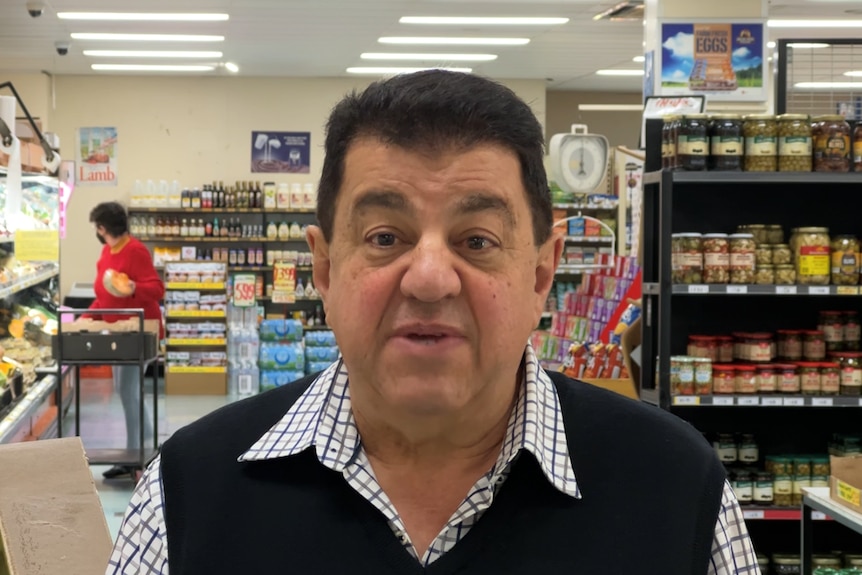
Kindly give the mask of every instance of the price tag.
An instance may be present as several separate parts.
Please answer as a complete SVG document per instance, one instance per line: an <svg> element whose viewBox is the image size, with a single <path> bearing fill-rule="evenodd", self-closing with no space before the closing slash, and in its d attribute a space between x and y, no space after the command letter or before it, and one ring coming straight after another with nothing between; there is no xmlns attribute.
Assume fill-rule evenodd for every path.
<svg viewBox="0 0 862 575"><path fill-rule="evenodd" d="M251 307L255 305L255 276L251 274L239 274L234 277L233 300L233 305L237 307Z"/></svg>
<svg viewBox="0 0 862 575"><path fill-rule="evenodd" d="M782 398L778 397L763 397L761 403L762 406L783 406Z"/></svg>
<svg viewBox="0 0 862 575"><path fill-rule="evenodd" d="M820 511L812 511L811 514L812 520L826 520L827 518L826 514Z"/></svg>
<svg viewBox="0 0 862 575"><path fill-rule="evenodd" d="M296 302L295 294L293 291L289 291L275 290L274 288L271 300L273 303L292 304Z"/></svg>
<svg viewBox="0 0 862 575"><path fill-rule="evenodd" d="M688 294L709 294L709 285L688 285Z"/></svg>
<svg viewBox="0 0 862 575"><path fill-rule="evenodd" d="M743 515L744 519L761 520L765 518L765 512L762 510L744 510Z"/></svg>
<svg viewBox="0 0 862 575"><path fill-rule="evenodd" d="M862 407L862 399L859 399L858 402L858 406L861 407Z"/></svg>
<svg viewBox="0 0 862 575"><path fill-rule="evenodd" d="M727 285L727 294L748 294L748 286L742 285Z"/></svg>
<svg viewBox="0 0 862 575"><path fill-rule="evenodd" d="M854 286L837 286L836 291L838 295L853 295L851 296L859 295L860 292L858 287Z"/></svg>
<svg viewBox="0 0 862 575"><path fill-rule="evenodd" d="M760 405L760 397L754 396L756 397L738 397L737 404L741 406L755 406Z"/></svg>
<svg viewBox="0 0 862 575"><path fill-rule="evenodd" d="M804 406L804 398L798 397L788 397L783 399L783 406L793 406L797 407L800 406Z"/></svg>
<svg viewBox="0 0 862 575"><path fill-rule="evenodd" d="M830 295L830 288L827 286L809 286L809 295Z"/></svg>
<svg viewBox="0 0 862 575"><path fill-rule="evenodd" d="M295 264L283 262L277 262L274 264L273 275L273 284L274 290L281 290L286 291L291 290L295 290L296 284L296 268Z"/></svg>
<svg viewBox="0 0 862 575"><path fill-rule="evenodd" d="M718 406L734 406L734 397L729 397L713 396L713 405Z"/></svg>
<svg viewBox="0 0 862 575"><path fill-rule="evenodd" d="M831 407L834 405L833 398L829 397L814 397L811 404L812 406L825 407Z"/></svg>
<svg viewBox="0 0 862 575"><path fill-rule="evenodd" d="M797 295L797 286L776 286L775 290L776 290L775 294L782 295Z"/></svg>
<svg viewBox="0 0 862 575"><path fill-rule="evenodd" d="M700 396L675 396L672 404L680 406L687 406L700 405Z"/></svg>

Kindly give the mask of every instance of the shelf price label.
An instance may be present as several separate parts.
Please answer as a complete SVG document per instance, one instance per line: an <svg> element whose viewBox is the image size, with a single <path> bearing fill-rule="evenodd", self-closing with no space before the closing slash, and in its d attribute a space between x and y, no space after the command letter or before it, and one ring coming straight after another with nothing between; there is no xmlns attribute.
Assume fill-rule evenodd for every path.
<svg viewBox="0 0 862 575"><path fill-rule="evenodd" d="M709 285L703 285L697 284L699 285L688 285L688 294L709 294Z"/></svg>
<svg viewBox="0 0 862 575"><path fill-rule="evenodd" d="M796 406L794 407L804 406L804 398L800 397L788 397L783 400L784 401L783 405L786 406Z"/></svg>
<svg viewBox="0 0 862 575"><path fill-rule="evenodd" d="M756 520L760 520L765 519L765 512L762 510L744 510L743 515L744 519Z"/></svg>
<svg viewBox="0 0 862 575"><path fill-rule="evenodd" d="M760 398L756 396L754 397L738 397L738 405L743 406L755 406L760 405Z"/></svg>
<svg viewBox="0 0 862 575"><path fill-rule="evenodd" d="M734 397L729 397L713 396L713 405L718 406L734 406Z"/></svg>
<svg viewBox="0 0 862 575"><path fill-rule="evenodd" d="M825 397L827 398L821 397L813 397L811 401L812 401L811 405L819 407L831 407L834 405L833 398Z"/></svg>
<svg viewBox="0 0 862 575"><path fill-rule="evenodd" d="M830 288L827 286L809 286L809 295L830 295Z"/></svg>
<svg viewBox="0 0 862 575"><path fill-rule="evenodd" d="M239 274L234 277L233 300L233 305L237 307L251 307L255 305L255 276L252 274Z"/></svg>
<svg viewBox="0 0 862 575"><path fill-rule="evenodd" d="M273 270L273 288L272 301L275 303L294 303L296 297L295 293L296 289L296 265L292 263L282 262L275 262Z"/></svg>
<svg viewBox="0 0 862 575"><path fill-rule="evenodd" d="M827 520L827 515L824 513L820 511L812 511L811 514L812 520Z"/></svg>
<svg viewBox="0 0 862 575"><path fill-rule="evenodd" d="M761 405L766 406L782 406L783 402L782 398L778 397L763 397L762 400Z"/></svg>
<svg viewBox="0 0 862 575"><path fill-rule="evenodd" d="M748 294L748 286L744 285L727 285L727 294Z"/></svg>
<svg viewBox="0 0 862 575"><path fill-rule="evenodd" d="M683 406L694 406L700 404L700 396L675 396L673 402L674 405Z"/></svg>
<svg viewBox="0 0 862 575"><path fill-rule="evenodd" d="M836 291L838 295L846 295L855 296L860 294L859 288L855 286L837 286Z"/></svg>
<svg viewBox="0 0 862 575"><path fill-rule="evenodd" d="M776 286L775 293L779 295L797 295L797 286Z"/></svg>

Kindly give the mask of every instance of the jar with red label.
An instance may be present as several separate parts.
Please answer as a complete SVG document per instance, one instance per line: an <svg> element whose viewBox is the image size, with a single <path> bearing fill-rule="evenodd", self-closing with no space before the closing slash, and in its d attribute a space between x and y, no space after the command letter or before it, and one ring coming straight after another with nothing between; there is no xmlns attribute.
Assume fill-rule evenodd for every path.
<svg viewBox="0 0 862 575"><path fill-rule="evenodd" d="M862 352L846 352L843 354L840 390L840 395L848 395L857 396L862 395Z"/></svg>
<svg viewBox="0 0 862 575"><path fill-rule="evenodd" d="M757 381L756 366L747 364L736 364L735 383L735 391L739 394L753 394L757 392Z"/></svg>
<svg viewBox="0 0 862 575"><path fill-rule="evenodd" d="M812 362L803 362L799 364L800 382L801 391L805 395L819 395L821 390L820 363Z"/></svg>
<svg viewBox="0 0 862 575"><path fill-rule="evenodd" d="M769 362L773 360L774 354L774 342L771 334L765 333L755 333L749 335L746 341L745 346L746 349L745 356L746 361L761 363Z"/></svg>
<svg viewBox="0 0 862 575"><path fill-rule="evenodd" d="M714 364L712 368L713 374L713 394L731 394L735 393L736 387L736 367L733 365L719 364Z"/></svg>
<svg viewBox="0 0 862 575"><path fill-rule="evenodd" d="M693 358L694 372L694 390L696 395L708 395L712 393L712 362L709 358L699 357Z"/></svg>
<svg viewBox="0 0 862 575"><path fill-rule="evenodd" d="M704 258L704 271L703 278L705 284L728 284L730 277L730 261L729 240L727 234L704 234L702 243Z"/></svg>
<svg viewBox="0 0 862 575"><path fill-rule="evenodd" d="M796 366L791 364L782 364L776 365L777 371L778 369L779 389L780 393L789 394L795 394L800 392L801 384L800 377Z"/></svg>
<svg viewBox="0 0 862 575"><path fill-rule="evenodd" d="M843 312L844 334L843 338L844 344L844 349L851 351L858 351L860 348L860 336L862 336L862 329L860 329L859 316L858 312L854 311Z"/></svg>
<svg viewBox="0 0 862 575"><path fill-rule="evenodd" d="M754 234L744 233L729 235L730 263L730 283L735 284L753 284L754 280L756 261L755 252L757 247L754 238Z"/></svg>
<svg viewBox="0 0 862 575"><path fill-rule="evenodd" d="M841 374L841 364L837 362L825 362L820 364L820 384L821 394L826 395L836 395L840 392Z"/></svg>
<svg viewBox="0 0 862 575"><path fill-rule="evenodd" d="M744 344L747 339L749 334L742 332L732 332L733 344L733 357L734 361L748 359L744 356L745 350Z"/></svg>
<svg viewBox="0 0 862 575"><path fill-rule="evenodd" d="M797 330L778 330L778 355L780 359L788 361L801 361L803 352L802 332Z"/></svg>
<svg viewBox="0 0 862 575"><path fill-rule="evenodd" d="M778 389L778 377L776 367L770 363L765 365L759 365L756 367L757 393L775 393Z"/></svg>
<svg viewBox="0 0 862 575"><path fill-rule="evenodd" d="M707 358L713 361L718 361L716 339L710 336L694 335L690 335L688 344L687 353L690 357Z"/></svg>
<svg viewBox="0 0 862 575"><path fill-rule="evenodd" d="M818 329L823 332L827 351L838 351L843 348L844 338L844 317L841 311L821 311L819 315Z"/></svg>
<svg viewBox="0 0 862 575"><path fill-rule="evenodd" d="M824 360L826 356L826 345L824 332L820 330L803 331L803 356L806 361L815 362Z"/></svg>
<svg viewBox="0 0 862 575"><path fill-rule="evenodd" d="M731 363L734 359L734 341L732 336L717 336L716 339L718 351L717 350L718 357L718 361L722 363Z"/></svg>

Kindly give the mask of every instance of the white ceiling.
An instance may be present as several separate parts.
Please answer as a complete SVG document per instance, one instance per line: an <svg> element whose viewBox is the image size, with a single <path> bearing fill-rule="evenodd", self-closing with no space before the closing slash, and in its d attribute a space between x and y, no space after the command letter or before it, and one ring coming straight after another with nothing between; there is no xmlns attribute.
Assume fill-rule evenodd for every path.
<svg viewBox="0 0 862 575"><path fill-rule="evenodd" d="M244 76L346 76L346 67L364 65L388 65L360 60L359 53L392 51L461 52L463 48L394 47L377 44L377 37L400 35L509 35L530 37L529 46L483 48L476 50L500 55L496 61L471 65L476 73L500 79L546 79L549 89L578 90L641 91L641 78L596 77L597 68L637 68L631 59L642 52L643 27L641 22L594 22L591 16L615 5L618 0L137 0L46 0L45 15L34 19L27 14L26 0L0 0L0 71L35 72L42 70L54 74L93 74L89 67L92 62L119 62L83 57L82 49L182 49L224 51L223 61L236 62ZM398 24L398 18L407 15L561 16L571 18L567 25L534 28L476 29ZM210 23L103 23L58 20L57 11L202 12L229 12L230 21ZM67 56L56 55L54 41L69 40L70 32L133 32L222 34L226 42L214 44L147 44L73 41ZM806 17L849 17L845 11L859 9L862 19L862 0L771 0L770 16L777 18ZM772 30L774 37L825 37L824 31ZM843 30L827 32L831 37L856 36L859 31ZM221 69L207 74L229 74Z"/></svg>

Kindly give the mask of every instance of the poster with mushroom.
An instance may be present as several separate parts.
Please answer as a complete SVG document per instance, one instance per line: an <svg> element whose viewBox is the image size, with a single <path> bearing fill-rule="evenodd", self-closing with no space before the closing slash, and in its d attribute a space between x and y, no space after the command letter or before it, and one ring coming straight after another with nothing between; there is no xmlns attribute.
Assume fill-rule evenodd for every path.
<svg viewBox="0 0 862 575"><path fill-rule="evenodd" d="M310 172L310 132L252 131L251 146L251 173L281 173L306 174Z"/></svg>

